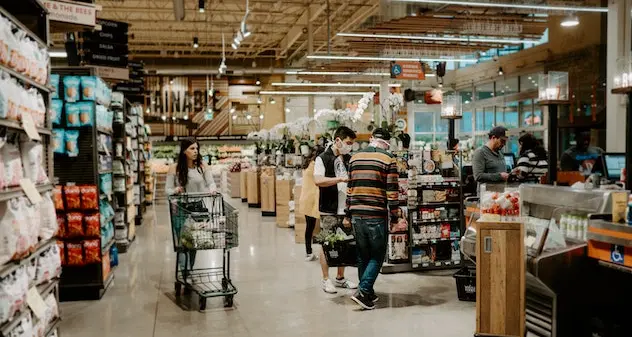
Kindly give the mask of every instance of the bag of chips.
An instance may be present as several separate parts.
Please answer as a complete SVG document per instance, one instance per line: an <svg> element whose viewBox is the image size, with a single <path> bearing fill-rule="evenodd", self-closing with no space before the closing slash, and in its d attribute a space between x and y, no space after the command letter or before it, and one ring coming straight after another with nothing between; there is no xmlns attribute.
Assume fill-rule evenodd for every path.
<svg viewBox="0 0 632 337"><path fill-rule="evenodd" d="M35 183L41 184L47 182L48 178L45 171L43 163L43 147L41 143L27 141L25 142L21 142L21 149L22 161L24 169L24 177L29 179Z"/></svg>
<svg viewBox="0 0 632 337"><path fill-rule="evenodd" d="M50 106L49 113L51 119L53 124L56 125L61 125L62 121L63 103L63 101L59 99L53 99Z"/></svg>
<svg viewBox="0 0 632 337"><path fill-rule="evenodd" d="M18 145L8 142L0 149L3 164L4 166L4 175L2 178L5 182L4 186L8 187L17 186L19 185L20 181L23 177L23 173L21 157Z"/></svg>
<svg viewBox="0 0 632 337"><path fill-rule="evenodd" d="M78 156L79 152L78 143L79 134L79 130L65 130L64 136L65 140L65 148L66 152L69 157L74 157Z"/></svg>
<svg viewBox="0 0 632 337"><path fill-rule="evenodd" d="M53 201L49 192L47 192L42 195L42 201L39 205L40 211L40 221L39 236L41 240L47 240L53 237L58 231L58 225L57 218Z"/></svg>
<svg viewBox="0 0 632 337"><path fill-rule="evenodd" d="M90 101L94 101L96 98L96 93L97 81L96 77L92 76L83 76L80 78L81 82L82 96L82 100Z"/></svg>
<svg viewBox="0 0 632 337"><path fill-rule="evenodd" d="M66 219L65 215L61 214L56 214L56 219L58 230L56 234L57 238L66 238L67 236Z"/></svg>
<svg viewBox="0 0 632 337"><path fill-rule="evenodd" d="M97 192L97 187L94 185L85 185L80 187L81 193L81 209L86 210L98 210L99 208Z"/></svg>
<svg viewBox="0 0 632 337"><path fill-rule="evenodd" d="M80 78L76 76L64 76L62 80L64 87L64 100L67 102L75 102L79 100L79 96Z"/></svg>
<svg viewBox="0 0 632 337"><path fill-rule="evenodd" d="M65 153L65 130L63 129L53 129L53 135L52 139L53 149L54 153L63 154Z"/></svg>
<svg viewBox="0 0 632 337"><path fill-rule="evenodd" d="M67 265L78 266L84 265L83 253L82 244L78 243L66 243L66 249L67 257L66 259Z"/></svg>
<svg viewBox="0 0 632 337"><path fill-rule="evenodd" d="M100 257L101 249L100 244L98 239L93 240L87 240L83 241L83 244L85 256L85 264L97 263L101 263L101 255Z"/></svg>
<svg viewBox="0 0 632 337"><path fill-rule="evenodd" d="M101 236L100 225L100 218L98 213L93 213L95 214L86 215L84 216L85 228L85 236L90 237L99 237Z"/></svg>
<svg viewBox="0 0 632 337"><path fill-rule="evenodd" d="M66 228L66 237L70 238L77 237L84 237L83 222L83 217L82 213L76 212L66 213L66 221L67 219Z"/></svg>
<svg viewBox="0 0 632 337"><path fill-rule="evenodd" d="M60 75L58 74L51 74L49 78L50 78L50 83L53 89L51 93L51 98L55 99L59 98L59 91L60 79Z"/></svg>
<svg viewBox="0 0 632 337"><path fill-rule="evenodd" d="M81 103L67 103L66 102L65 107L66 127L77 127L81 126L80 119L80 111Z"/></svg>
<svg viewBox="0 0 632 337"><path fill-rule="evenodd" d="M78 102L80 103L75 103L79 105L79 122L81 126L91 126L94 124L93 120L93 116L96 114L94 113L95 107L94 103L90 102Z"/></svg>
<svg viewBox="0 0 632 337"><path fill-rule="evenodd" d="M81 190L79 186L75 185L68 185L64 187L64 194L66 201L66 205L69 210L76 210L81 209Z"/></svg>

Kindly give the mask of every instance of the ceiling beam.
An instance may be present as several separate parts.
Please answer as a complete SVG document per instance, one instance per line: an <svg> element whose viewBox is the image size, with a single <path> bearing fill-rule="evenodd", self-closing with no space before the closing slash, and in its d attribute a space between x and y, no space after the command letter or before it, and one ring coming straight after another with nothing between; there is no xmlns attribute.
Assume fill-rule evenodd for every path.
<svg viewBox="0 0 632 337"><path fill-rule="evenodd" d="M321 5L313 4L309 6L309 11L307 7L303 13L296 22L296 25L291 28L286 35L279 44L282 48L278 56L278 58L285 56L287 52L303 33L303 28L307 25L309 21L315 20L322 12L326 10L326 5Z"/></svg>
<svg viewBox="0 0 632 337"><path fill-rule="evenodd" d="M379 8L379 4L375 4L371 7L361 9L356 15L355 15L338 29L338 31L342 31L353 30L357 26L361 24L377 12ZM335 38L337 34L332 34L334 35L330 36L328 41L318 47L315 51L315 53L319 52L322 49L327 46L327 44L332 42Z"/></svg>

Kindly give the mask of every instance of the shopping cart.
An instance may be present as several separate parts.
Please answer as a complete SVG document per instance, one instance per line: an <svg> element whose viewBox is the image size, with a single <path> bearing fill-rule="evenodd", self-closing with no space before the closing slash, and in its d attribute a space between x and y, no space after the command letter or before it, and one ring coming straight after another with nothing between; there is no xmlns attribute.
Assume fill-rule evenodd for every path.
<svg viewBox="0 0 632 337"><path fill-rule="evenodd" d="M237 288L233 285L230 276L230 249L238 246L238 213L234 208L224 201L221 194L199 193L191 193L168 196L173 239L174 250L177 256L176 261L175 293L178 298L184 286L185 293L196 292L199 296L199 310L206 310L206 298L224 296L224 307L232 307L234 296L237 292ZM197 250L223 250L222 267L217 267L198 269L194 267Z"/></svg>

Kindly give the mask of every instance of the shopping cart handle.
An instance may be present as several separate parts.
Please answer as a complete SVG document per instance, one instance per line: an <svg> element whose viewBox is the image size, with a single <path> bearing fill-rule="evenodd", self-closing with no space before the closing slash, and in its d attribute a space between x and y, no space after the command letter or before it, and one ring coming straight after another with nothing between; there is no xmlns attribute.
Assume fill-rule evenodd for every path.
<svg viewBox="0 0 632 337"><path fill-rule="evenodd" d="M186 193L174 194L169 196L170 199L175 199L187 197L213 197L222 196L221 193L217 192L189 192L191 193Z"/></svg>

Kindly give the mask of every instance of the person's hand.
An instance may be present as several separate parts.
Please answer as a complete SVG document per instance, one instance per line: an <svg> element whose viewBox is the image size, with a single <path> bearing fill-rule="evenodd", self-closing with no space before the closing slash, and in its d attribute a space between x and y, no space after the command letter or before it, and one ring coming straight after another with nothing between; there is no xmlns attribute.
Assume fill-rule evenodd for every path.
<svg viewBox="0 0 632 337"><path fill-rule="evenodd" d="M339 177L338 180L339 183L343 183L348 182L348 178L343 177Z"/></svg>
<svg viewBox="0 0 632 337"><path fill-rule="evenodd" d="M176 187L174 191L176 194L180 194L184 192L184 188L180 186Z"/></svg>
<svg viewBox="0 0 632 337"><path fill-rule="evenodd" d="M501 172L500 174L502 179L505 181L507 181L509 177L509 174L505 172Z"/></svg>
<svg viewBox="0 0 632 337"><path fill-rule="evenodd" d="M350 228L351 226L351 222L348 220L350 219L346 217L344 218L342 223L345 228Z"/></svg>

